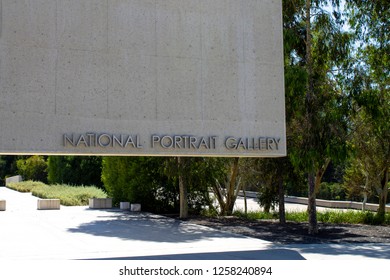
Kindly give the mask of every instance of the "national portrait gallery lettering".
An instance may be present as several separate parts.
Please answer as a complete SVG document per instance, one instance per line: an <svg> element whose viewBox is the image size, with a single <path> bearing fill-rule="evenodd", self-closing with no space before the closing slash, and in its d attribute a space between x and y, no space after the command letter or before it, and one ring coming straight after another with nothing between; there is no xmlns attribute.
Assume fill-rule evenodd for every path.
<svg viewBox="0 0 390 280"><path fill-rule="evenodd" d="M86 147L107 148L142 149L147 145L153 149L197 150L203 149L208 150L214 150L222 147L228 150L276 151L279 150L281 138L261 136L255 137L242 137L228 136L224 137L214 136L175 135L152 135L147 139L143 139L139 134L120 134L98 133L93 133L77 134L73 133L71 134L63 134L63 143L64 147Z"/></svg>

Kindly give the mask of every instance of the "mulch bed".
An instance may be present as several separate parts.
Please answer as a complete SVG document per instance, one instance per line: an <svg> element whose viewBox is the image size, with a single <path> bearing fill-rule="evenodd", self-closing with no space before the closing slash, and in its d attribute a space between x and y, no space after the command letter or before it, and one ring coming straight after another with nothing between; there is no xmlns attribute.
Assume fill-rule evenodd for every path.
<svg viewBox="0 0 390 280"><path fill-rule="evenodd" d="M352 224L331 224L319 223L319 233L315 237L308 234L308 223L287 222L284 226L277 221L271 220L250 220L234 217L206 218L204 217L191 217L185 221L195 224L203 225L209 227L220 230L265 240L281 244L286 244L303 243L307 244L320 243L390 243L390 226L350 225Z"/></svg>

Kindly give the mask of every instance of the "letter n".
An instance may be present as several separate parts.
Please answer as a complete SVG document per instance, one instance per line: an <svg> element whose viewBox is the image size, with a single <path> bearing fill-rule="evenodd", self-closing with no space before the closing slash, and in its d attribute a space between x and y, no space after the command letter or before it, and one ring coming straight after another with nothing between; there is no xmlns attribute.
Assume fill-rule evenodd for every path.
<svg viewBox="0 0 390 280"><path fill-rule="evenodd" d="M68 142L70 144L74 147L76 147L76 144L74 140L74 136L72 133L71 138L67 135L65 134L64 133L63 138L64 143L63 143L66 148Z"/></svg>

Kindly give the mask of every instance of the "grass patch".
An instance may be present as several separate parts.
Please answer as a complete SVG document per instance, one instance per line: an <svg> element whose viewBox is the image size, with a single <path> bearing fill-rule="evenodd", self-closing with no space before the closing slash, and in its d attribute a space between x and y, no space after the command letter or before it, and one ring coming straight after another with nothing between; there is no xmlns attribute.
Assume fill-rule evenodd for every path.
<svg viewBox="0 0 390 280"><path fill-rule="evenodd" d="M47 185L43 183L39 182L29 181L22 182L9 184L10 188L18 191L27 192L32 192L32 195L45 199L60 199L61 205L70 206L79 206L88 205L89 201L89 198L106 198L107 194L102 190L94 186L72 186L63 184L53 185Z"/></svg>
<svg viewBox="0 0 390 280"><path fill-rule="evenodd" d="M318 222L338 224L361 224L376 225L380 224L376 213L368 211L352 211L354 210L344 211L330 210L323 212L317 212L317 218ZM249 212L246 214L240 211L236 211L234 214L235 216L252 220L257 220L262 219L266 220L273 219L278 219L279 217L277 212L270 213L260 212ZM308 214L305 210L300 212L286 212L286 220L296 222L308 222ZM385 220L382 224L386 225L390 225L390 213L386 213Z"/></svg>
<svg viewBox="0 0 390 280"><path fill-rule="evenodd" d="M274 212L268 212L270 213L262 212L254 212L250 211L246 214L243 212L239 211L235 211L233 214L233 215L241 218L245 218L251 220L267 220L278 219L278 213Z"/></svg>

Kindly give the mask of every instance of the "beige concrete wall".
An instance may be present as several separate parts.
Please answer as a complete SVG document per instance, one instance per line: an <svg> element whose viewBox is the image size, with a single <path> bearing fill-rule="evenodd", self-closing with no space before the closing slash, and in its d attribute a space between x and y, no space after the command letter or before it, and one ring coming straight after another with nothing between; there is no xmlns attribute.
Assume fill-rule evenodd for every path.
<svg viewBox="0 0 390 280"><path fill-rule="evenodd" d="M60 208L60 199L38 199L37 202L37 209L40 210L59 210Z"/></svg>
<svg viewBox="0 0 390 280"><path fill-rule="evenodd" d="M23 180L22 176L18 175L17 175L15 176L14 176L6 178L5 182L6 184L4 185L8 186L9 183L15 183L22 182Z"/></svg>
<svg viewBox="0 0 390 280"><path fill-rule="evenodd" d="M281 1L271 0L33 0L1 0L0 38L0 154L75 154L172 155L279 156L286 154ZM134 143L113 145L113 135L118 138L131 136ZM165 142L152 141L153 135L164 138ZM73 141L64 145L64 134Z"/></svg>
<svg viewBox="0 0 390 280"><path fill-rule="evenodd" d="M94 209L108 209L112 208L112 198L90 198L89 201L89 208Z"/></svg>
<svg viewBox="0 0 390 280"><path fill-rule="evenodd" d="M320 207L336 208L345 209L352 209L361 210L363 205L364 204L359 202L345 201L339 201L327 200L317 199L316 201L316 205ZM289 197L285 197L285 202L289 203L308 204L308 198L302 197L295 197L287 196ZM365 209L368 210L373 211L377 211L379 206L378 204L374 204L366 203ZM390 212L390 206L386 206L385 209L386 212Z"/></svg>
<svg viewBox="0 0 390 280"><path fill-rule="evenodd" d="M6 200L0 200L0 211L6 211Z"/></svg>

